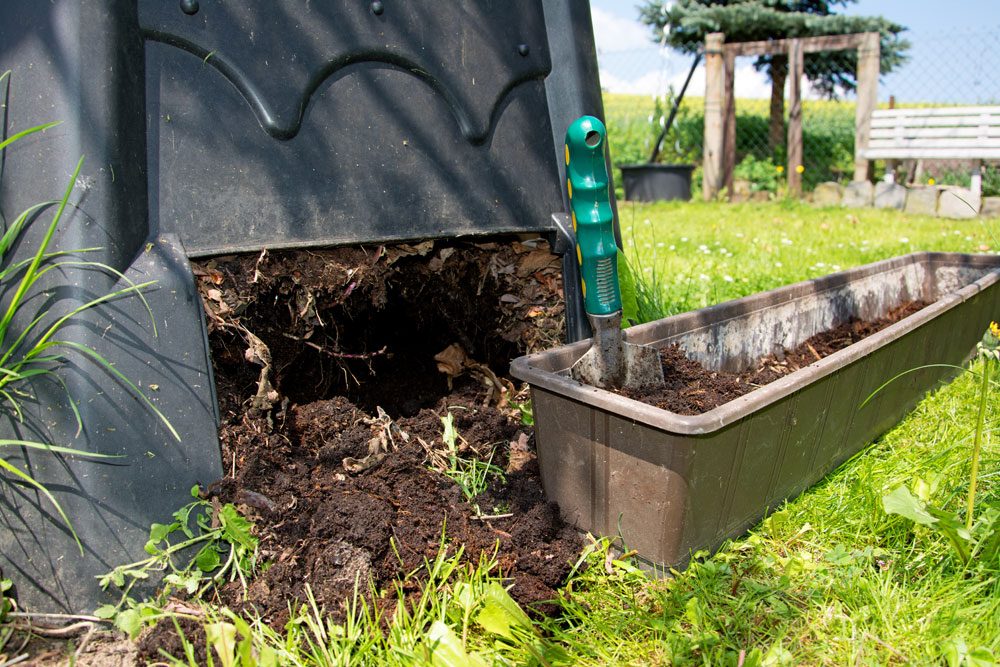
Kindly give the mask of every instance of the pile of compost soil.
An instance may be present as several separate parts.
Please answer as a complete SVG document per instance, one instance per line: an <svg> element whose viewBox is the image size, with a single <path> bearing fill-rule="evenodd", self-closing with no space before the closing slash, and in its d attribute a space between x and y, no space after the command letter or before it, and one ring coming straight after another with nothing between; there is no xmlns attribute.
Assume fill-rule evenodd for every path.
<svg viewBox="0 0 1000 667"><path fill-rule="evenodd" d="M678 414L695 415L704 413L796 371L882 330L929 305L926 301L910 301L890 310L884 317L871 321L852 320L829 330L816 334L792 350L786 350L780 355L768 355L758 360L756 364L740 372L712 371L686 356L682 348L676 343L659 350L664 372L665 385L661 387L646 387L638 389L621 389L620 394Z"/></svg>
<svg viewBox="0 0 1000 667"><path fill-rule="evenodd" d="M544 613L580 553L581 538L560 520L557 506L544 500L534 455L533 430L521 424L517 391L505 377L511 357L559 344L565 328L560 263L543 241L482 243L429 241L422 244L279 252L217 258L194 265L209 322L209 335L222 421L220 436L226 477L208 486L205 496L236 504L254 523L262 561L268 564L244 589L235 582L218 591L221 601L234 609L255 613L277 629L288 621L290 607L307 601L307 585L321 608L341 619L358 581L364 595L370 582L384 590L405 579L405 594L418 593L422 566L443 548L475 566L483 554L492 555L514 598L535 613ZM449 464L442 419L450 414L458 433L457 456L489 462L503 472L471 504L456 483L442 472ZM140 658L157 659L157 647L176 645L173 624L161 623L140 643ZM369 601L389 607L396 603L391 595Z"/></svg>

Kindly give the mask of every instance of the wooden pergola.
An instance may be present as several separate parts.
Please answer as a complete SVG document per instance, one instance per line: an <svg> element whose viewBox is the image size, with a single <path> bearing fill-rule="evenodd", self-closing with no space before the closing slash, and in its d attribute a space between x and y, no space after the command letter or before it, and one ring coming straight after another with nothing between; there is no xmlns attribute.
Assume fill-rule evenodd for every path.
<svg viewBox="0 0 1000 667"><path fill-rule="evenodd" d="M869 175L869 160L858 157L860 148L867 146L870 133L871 112L875 109L880 65L880 35L876 32L748 42L725 43L724 33L711 33L706 36L705 45L706 74L703 195L706 201L715 199L723 187L732 193L735 162L736 131L734 86L736 57L787 54L789 65L789 119L787 133L787 163L786 168L788 193L793 196L801 196L801 174L797 168L803 164L801 92L805 53L853 49L858 51L856 78L857 85L854 180L866 180Z"/></svg>

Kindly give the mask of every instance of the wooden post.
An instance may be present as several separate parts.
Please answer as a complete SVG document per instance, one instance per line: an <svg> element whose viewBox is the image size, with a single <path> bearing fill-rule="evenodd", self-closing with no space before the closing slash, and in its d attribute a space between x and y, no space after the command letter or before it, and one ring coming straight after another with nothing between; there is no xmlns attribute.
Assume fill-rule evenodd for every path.
<svg viewBox="0 0 1000 667"><path fill-rule="evenodd" d="M725 72L724 79L725 83L724 100L724 130L722 172L722 182L727 190L727 197L731 201L733 197L734 183L734 173L736 157L736 128L735 105L735 55L727 51L723 59Z"/></svg>
<svg viewBox="0 0 1000 667"><path fill-rule="evenodd" d="M870 136L871 114L876 107L877 99L878 80L880 71L880 35L876 32L864 33L861 44L858 48L856 80L857 84L855 151L854 181L870 180L870 161L860 156L862 150L867 148Z"/></svg>
<svg viewBox="0 0 1000 667"><path fill-rule="evenodd" d="M788 59L789 105L789 119L787 139L787 159L788 163L786 167L787 178L788 196L797 198L802 194L800 169L803 165L802 124L802 113L801 94L804 63L804 54L801 41L793 38L789 44Z"/></svg>
<svg viewBox="0 0 1000 667"><path fill-rule="evenodd" d="M706 85L705 97L703 187L703 196L705 201L713 201L723 184L724 126L724 58L723 53L724 33L708 33L705 40Z"/></svg>

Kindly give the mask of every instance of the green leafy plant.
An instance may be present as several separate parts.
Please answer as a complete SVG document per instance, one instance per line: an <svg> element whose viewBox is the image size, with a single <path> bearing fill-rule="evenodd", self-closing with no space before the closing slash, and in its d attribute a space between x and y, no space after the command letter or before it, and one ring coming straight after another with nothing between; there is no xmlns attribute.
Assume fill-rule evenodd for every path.
<svg viewBox="0 0 1000 667"><path fill-rule="evenodd" d="M190 491L195 500L175 512L170 524L153 523L145 548L148 558L119 566L99 578L100 587L107 589L113 586L123 591L119 602L114 605L104 605L95 612L99 618L114 619L114 624L131 636L136 636L145 622L151 622L159 618L160 601L140 602L129 596L136 584L150 579L153 573L167 572L163 578L164 586L160 593L160 600L164 600L176 589L198 597L220 582L239 580L245 589L247 576L256 569L258 540L252 533L252 525L232 504L218 505L199 498L199 490L196 486Z"/></svg>
<svg viewBox="0 0 1000 667"><path fill-rule="evenodd" d="M964 521L955 513L931 504L930 499L936 488L936 479L931 484L919 478L914 484L914 494L905 485L896 487L882 498L883 509L888 514L900 515L919 525L925 526L945 536L962 564L968 564L975 555L989 567L1000 568L1000 507L990 507L984 512L979 521L975 521L975 506L981 454L985 435L987 405L990 392L990 379L994 363L1000 360L1000 325L993 321L978 344L978 355L982 362L973 445L970 460L969 480ZM891 378L891 382L905 374L928 367L922 366ZM874 392L869 399L890 383L887 382Z"/></svg>
<svg viewBox="0 0 1000 667"><path fill-rule="evenodd" d="M449 412L446 416L441 418L443 429L442 438L447 448L447 455L448 467L442 472L457 484L465 500L471 504L476 498L488 488L491 476L504 481L503 469L491 463L495 452L492 449L486 462L474 457L467 458L459 456L458 442L461 437L454 425L454 415ZM477 514L479 509L476 505Z"/></svg>
<svg viewBox="0 0 1000 667"><path fill-rule="evenodd" d="M760 159L749 153L735 168L733 174L736 179L749 181L751 192L759 192L763 191L776 193L782 178L782 170L769 159Z"/></svg>
<svg viewBox="0 0 1000 667"><path fill-rule="evenodd" d="M518 418L521 424L525 426L534 426L533 406L530 397L522 402L511 401L510 406L518 412Z"/></svg>

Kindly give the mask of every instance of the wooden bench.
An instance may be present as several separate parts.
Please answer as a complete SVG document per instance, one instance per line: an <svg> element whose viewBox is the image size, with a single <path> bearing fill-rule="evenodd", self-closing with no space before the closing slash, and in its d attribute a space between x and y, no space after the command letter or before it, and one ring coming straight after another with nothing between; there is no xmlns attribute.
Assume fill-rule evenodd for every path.
<svg viewBox="0 0 1000 667"><path fill-rule="evenodd" d="M916 108L877 110L872 112L870 138L867 146L859 151L860 156L867 159L881 159L891 161L909 159L955 159L968 160L973 163L971 190L977 198L981 193L982 181L980 170L982 160L1000 160L1000 106L969 106L963 107ZM893 183L894 175L891 168L887 169L886 180Z"/></svg>

